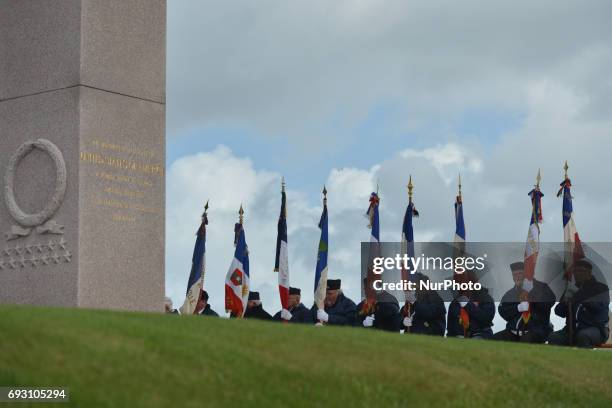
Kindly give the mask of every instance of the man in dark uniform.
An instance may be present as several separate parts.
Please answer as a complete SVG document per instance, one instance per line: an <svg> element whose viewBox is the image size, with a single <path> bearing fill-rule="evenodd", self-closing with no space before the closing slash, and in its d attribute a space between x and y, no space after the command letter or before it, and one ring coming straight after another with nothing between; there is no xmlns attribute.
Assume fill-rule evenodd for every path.
<svg viewBox="0 0 612 408"><path fill-rule="evenodd" d="M312 309L314 319L320 323L334 325L353 325L355 314L356 306L354 302L346 297L344 295L341 290L341 280L339 279L334 280L328 279L327 282L327 289L324 304L324 310L318 310L315 304Z"/></svg>
<svg viewBox="0 0 612 408"><path fill-rule="evenodd" d="M399 332L400 329L401 319L399 312L399 304L396 298L386 291L377 291L375 301L369 306L366 298L356 306L356 315L354 321L355 326L368 328L371 327L382 330L394 332ZM367 277L363 282L367 285Z"/></svg>
<svg viewBox="0 0 612 408"><path fill-rule="evenodd" d="M495 312L495 305L486 288L482 288L479 290L470 290L460 291L458 297L451 302L448 312L447 331L447 337L460 337L482 339L489 339L493 337L492 329ZM469 272L466 272L460 276L474 283L478 281L473 274Z"/></svg>
<svg viewBox="0 0 612 408"><path fill-rule="evenodd" d="M275 314L274 320L281 321L281 320L293 323L302 323L313 324L313 318L311 310L305 307L301 302L301 291L299 288L291 287L289 288L288 309L283 309Z"/></svg>
<svg viewBox="0 0 612 408"><path fill-rule="evenodd" d="M208 291L203 291L197 306L196 305L196 309L201 310L199 314L205 316L219 317L218 316L218 315L215 311L211 309L210 305L208 304L209 296L207 292Z"/></svg>
<svg viewBox="0 0 612 408"><path fill-rule="evenodd" d="M513 341L529 343L545 343L552 329L550 322L550 312L556 300L554 293L546 283L533 279L533 281L526 280L524 276L524 262L515 262L510 265L513 279L515 284L513 288L507 291L502 298L497 311L507 323L506 328L494 335L494 340Z"/></svg>
<svg viewBox="0 0 612 408"><path fill-rule="evenodd" d="M272 316L267 312L263 308L259 292L250 292L248 299L247 308L243 317L248 319L248 318L264 320L272 320Z"/></svg>
<svg viewBox="0 0 612 408"><path fill-rule="evenodd" d="M565 345L574 344L579 347L591 348L606 342L609 336L609 312L610 298L608 285L598 281L592 276L592 264L585 259L577 260L572 269L577 291L567 289L556 307L555 312L558 316L566 318L570 315L573 325L573 337L570 342L568 325L561 330L551 333L548 340L549 344L558 345Z"/></svg>
<svg viewBox="0 0 612 408"><path fill-rule="evenodd" d="M400 313L403 317L402 322L402 327L405 333L409 333L422 334L444 336L446 325L446 309L443 300L437 292L433 290L419 290L421 280L425 282L430 280L427 276L420 273L415 273L413 278L417 285L417 290L406 292L406 303L402 308Z"/></svg>

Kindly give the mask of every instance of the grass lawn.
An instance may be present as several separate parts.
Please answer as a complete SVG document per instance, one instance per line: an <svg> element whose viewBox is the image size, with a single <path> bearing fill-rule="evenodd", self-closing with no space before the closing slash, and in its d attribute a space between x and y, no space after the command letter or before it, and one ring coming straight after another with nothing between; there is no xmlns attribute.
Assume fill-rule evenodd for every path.
<svg viewBox="0 0 612 408"><path fill-rule="evenodd" d="M363 329L303 326L189 316L13 306L0 306L0 386L68 386L72 403L50 406L103 407L308 406L479 406L612 406L612 352L426 337L386 333ZM33 408L46 404L32 403Z"/></svg>

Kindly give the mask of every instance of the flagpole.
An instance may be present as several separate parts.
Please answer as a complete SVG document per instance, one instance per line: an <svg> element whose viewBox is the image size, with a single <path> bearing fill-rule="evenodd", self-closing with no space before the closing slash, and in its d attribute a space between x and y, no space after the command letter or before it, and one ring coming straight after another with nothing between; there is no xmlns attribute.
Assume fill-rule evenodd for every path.
<svg viewBox="0 0 612 408"><path fill-rule="evenodd" d="M207 218L207 213L209 206L209 199L207 199L207 200L204 207L204 212L202 216L202 224L205 230L206 226L206 225L208 221ZM204 273L202 273L201 280L201 290L200 297L197 302L199 302L201 297L202 297L204 290Z"/></svg>
<svg viewBox="0 0 612 408"><path fill-rule="evenodd" d="M568 311L566 325L568 328L568 345L573 347L574 331L574 322L572 298L570 297L567 301L567 305ZM568 171L569 167L566 159L563 167L564 173L564 180L563 184L565 185L569 179L568 175ZM566 296L570 281L567 272L567 268L571 266L567 265L564 265L564 274L566 278L565 294ZM568 257L564 255L564 260Z"/></svg>
<svg viewBox="0 0 612 408"><path fill-rule="evenodd" d="M413 188L414 188L411 175L409 175L409 181L407 187L408 191L409 205L410 211L412 211L412 207L411 205L413 201ZM411 312L411 303L406 300L405 304L406 308L407 316L405 317L410 317L412 313ZM410 332L410 327L409 327L405 329L406 334ZM409 243L407 241L407 253L408 251L408 247ZM413 271L408 271L409 273Z"/></svg>
<svg viewBox="0 0 612 408"><path fill-rule="evenodd" d="M281 308L288 311L289 286L290 288L289 279L288 257L287 240L287 216L285 182L285 178L282 176L281 185L281 209L278 222L275 261L274 272L278 273L277 277L279 293L281 304ZM281 319L284 323L288 323L286 319Z"/></svg>
<svg viewBox="0 0 612 408"><path fill-rule="evenodd" d="M322 191L323 197L323 210L319 225L321 232L317 254L317 262L315 270L314 301L314 306L319 310L324 310L324 303L327 284L327 267L328 245L328 230L327 207L327 190L325 184ZM318 319L316 325L322 326L326 323Z"/></svg>

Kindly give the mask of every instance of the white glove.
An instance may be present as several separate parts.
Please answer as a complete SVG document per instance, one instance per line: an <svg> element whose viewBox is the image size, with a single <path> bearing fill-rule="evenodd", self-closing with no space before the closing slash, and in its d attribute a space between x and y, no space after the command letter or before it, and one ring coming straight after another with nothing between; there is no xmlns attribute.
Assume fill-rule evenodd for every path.
<svg viewBox="0 0 612 408"><path fill-rule="evenodd" d="M565 292L565 296L564 296L566 300L572 299L575 293L579 290L577 286L576 286L574 282L570 282L567 287L567 288Z"/></svg>
<svg viewBox="0 0 612 408"><path fill-rule="evenodd" d="M466 301L460 301L459 303L462 308L463 308L469 303Z"/></svg>
<svg viewBox="0 0 612 408"><path fill-rule="evenodd" d="M529 310L529 302L525 301L523 301L519 303L517 307L519 312L525 312Z"/></svg>
<svg viewBox="0 0 612 408"><path fill-rule="evenodd" d="M406 327L410 327L412 326L413 318L411 317L405 317L403 320L403 325Z"/></svg>
<svg viewBox="0 0 612 408"><path fill-rule="evenodd" d="M292 316L292 315L288 310L284 309L282 309L280 315L283 320L287 320L287 321L291 320Z"/></svg>
<svg viewBox="0 0 612 408"><path fill-rule="evenodd" d="M323 327L323 324L321 322L317 322L316 324L315 322L315 327Z"/></svg>
<svg viewBox="0 0 612 408"><path fill-rule="evenodd" d="M372 327L374 323L375 317L373 316L366 316L363 322L363 326L366 327Z"/></svg>
<svg viewBox="0 0 612 408"><path fill-rule="evenodd" d="M405 298L408 303L413 304L416 302L416 295L414 291L408 291L405 294Z"/></svg>
<svg viewBox="0 0 612 408"><path fill-rule="evenodd" d="M525 291L530 292L533 288L533 282L532 280L524 279L523 282L522 287Z"/></svg>
<svg viewBox="0 0 612 408"><path fill-rule="evenodd" d="M324 310L318 309L317 312L317 319L322 322L328 322L329 318L329 316Z"/></svg>

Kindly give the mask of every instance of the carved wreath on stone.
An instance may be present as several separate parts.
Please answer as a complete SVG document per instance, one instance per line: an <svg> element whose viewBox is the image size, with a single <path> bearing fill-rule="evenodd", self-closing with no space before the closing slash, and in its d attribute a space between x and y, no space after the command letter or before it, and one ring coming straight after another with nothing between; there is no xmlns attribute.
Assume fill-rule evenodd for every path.
<svg viewBox="0 0 612 408"><path fill-rule="evenodd" d="M8 164L5 176L5 199L8 211L12 217L19 225L13 225L10 231L5 234L6 240L11 240L30 235L33 228L36 228L36 232L40 234L64 234L64 226L58 224L54 221L50 220L60 207L64 199L66 188L66 177L67 175L65 161L61 152L57 146L48 140L44 139L39 139L35 141L27 141L20 146L11 158ZM51 199L47 204L40 212L33 214L25 213L19 206L16 201L14 191L14 180L16 168L22 159L35 149L39 149L47 153L52 159L55 165L56 171L55 190Z"/></svg>

